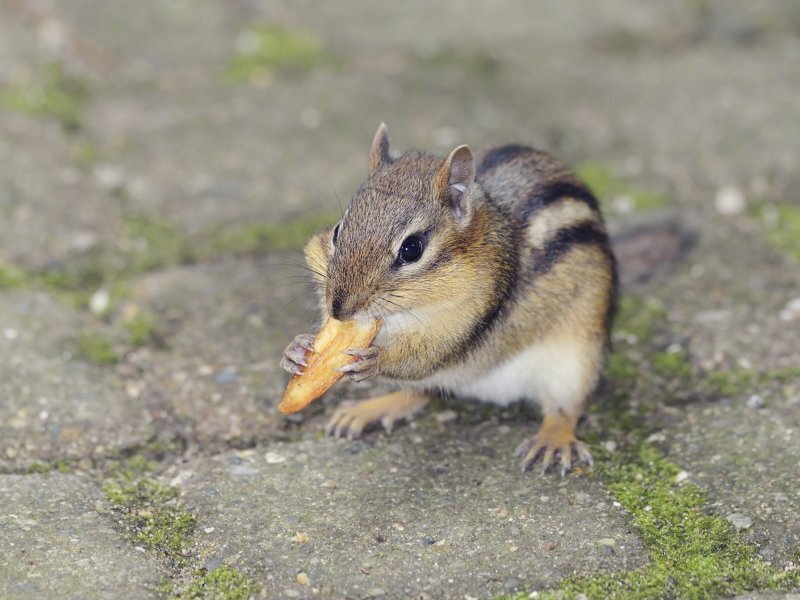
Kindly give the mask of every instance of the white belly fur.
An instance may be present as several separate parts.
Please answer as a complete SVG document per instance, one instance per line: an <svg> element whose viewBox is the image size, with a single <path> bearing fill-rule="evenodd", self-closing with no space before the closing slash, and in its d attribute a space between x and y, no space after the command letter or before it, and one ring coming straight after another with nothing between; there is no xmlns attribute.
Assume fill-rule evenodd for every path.
<svg viewBox="0 0 800 600"><path fill-rule="evenodd" d="M596 363L586 354L595 355L595 350L573 340L547 340L530 347L491 370L475 375L474 371L464 367L446 370L418 383L425 387L451 392L458 396L473 398L481 401L506 406L518 400L539 402L545 410L571 407L583 402L593 382L592 363Z"/></svg>

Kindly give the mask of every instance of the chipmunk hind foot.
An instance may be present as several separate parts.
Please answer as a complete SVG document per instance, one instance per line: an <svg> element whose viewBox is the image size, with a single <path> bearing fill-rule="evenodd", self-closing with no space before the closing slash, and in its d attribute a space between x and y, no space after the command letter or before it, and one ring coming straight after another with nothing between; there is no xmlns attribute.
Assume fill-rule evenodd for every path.
<svg viewBox="0 0 800 600"><path fill-rule="evenodd" d="M363 401L354 405L340 406L333 414L326 427L326 434L337 438L342 437L353 439L359 436L368 425L379 422L389 434L397 421L404 419L410 420L428 404L430 396L414 391L409 390L397 392Z"/></svg>
<svg viewBox="0 0 800 600"><path fill-rule="evenodd" d="M546 414L540 428L535 436L521 443L515 451L515 456L522 457L521 466L522 470L527 470L541 458L543 474L558 462L563 476L572 468L573 464L583 463L589 466L593 465L593 459L585 444L576 437L575 430L577 419L558 414Z"/></svg>

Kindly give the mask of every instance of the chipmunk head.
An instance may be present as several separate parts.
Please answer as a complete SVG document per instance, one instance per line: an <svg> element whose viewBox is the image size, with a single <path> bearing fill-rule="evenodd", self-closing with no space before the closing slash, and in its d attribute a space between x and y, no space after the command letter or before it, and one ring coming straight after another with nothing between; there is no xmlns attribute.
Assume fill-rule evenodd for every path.
<svg viewBox="0 0 800 600"><path fill-rule="evenodd" d="M475 245L476 206L484 196L480 187L474 184L477 166L468 146L458 146L444 159L417 152L409 152L397 158L390 157L386 125L380 124L369 151L369 176L356 192L341 221L325 233L319 243L328 244L325 286L325 299L329 314L340 320L369 315L384 318L430 304L432 299L457 293L470 271L465 265L466 255Z"/></svg>

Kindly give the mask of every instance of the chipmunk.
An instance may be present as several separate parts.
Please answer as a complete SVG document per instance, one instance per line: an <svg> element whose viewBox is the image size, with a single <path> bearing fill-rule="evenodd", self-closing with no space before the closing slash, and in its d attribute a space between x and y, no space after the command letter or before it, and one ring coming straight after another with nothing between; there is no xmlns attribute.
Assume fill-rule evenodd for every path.
<svg viewBox="0 0 800 600"><path fill-rule="evenodd" d="M394 158L390 153L387 127L380 124L369 151L369 174L338 223L314 236L305 248L305 258L317 282L323 314L339 320L380 318L383 324L371 347L348 350L357 360L341 369L354 382L376 376L400 384L404 390L336 410L327 427L329 435L355 437L370 423L381 423L388 432L399 418L410 419L427 404L432 393L443 392L505 406L517 400L539 403L544 419L537 433L516 448L524 471L541 458L544 472L559 462L562 476L577 462L593 463L585 444L577 439L575 429L600 376L608 343L617 287L616 264L596 199L566 167L541 151L514 143L474 154L467 145L458 146L444 158L412 150ZM293 374L302 373L315 336L299 334L284 352L281 366Z"/></svg>

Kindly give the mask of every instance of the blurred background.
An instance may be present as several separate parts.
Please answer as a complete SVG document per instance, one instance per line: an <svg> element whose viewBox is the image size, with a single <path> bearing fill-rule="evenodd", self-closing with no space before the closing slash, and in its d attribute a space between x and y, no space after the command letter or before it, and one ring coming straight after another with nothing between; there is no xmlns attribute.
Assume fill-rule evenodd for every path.
<svg viewBox="0 0 800 600"><path fill-rule="evenodd" d="M697 238L689 257L646 289L680 326L683 344L694 367L736 366L760 369L796 366L800 305L796 266L800 253L800 4L790 1L577 2L408 2L383 5L357 0L339 3L188 0L154 2L3 0L0 8L0 283L20 296L4 310L25 327L7 326L7 339L45 347L50 363L75 369L110 366L136 404L128 428L133 439L163 419L205 439L255 439L277 423L271 403L284 381L274 366L285 343L298 331L314 328L313 301L286 277L310 233L333 222L366 172L366 151L377 124L386 121L396 150L413 147L443 152L462 142L477 148L516 140L545 149L573 165L601 199L616 233L641 220L674 222ZM229 403L215 386L227 383L241 397ZM86 402L80 413L91 423L101 419ZM43 428L41 444L57 443Z"/></svg>
<svg viewBox="0 0 800 600"><path fill-rule="evenodd" d="M236 562L268 589L310 590L296 575L311 547L293 536L304 522L322 557L339 557L309 570L312 582L353 578L341 586L388 586L415 564L447 589L443 572L477 594L557 583L573 572L645 564L642 546L598 479L571 477L569 494L581 489L583 508L529 500L531 486L555 497L567 489L556 479L521 477L509 453L532 429L528 414L438 403L421 422L423 437L412 426L349 445L322 441L321 426L339 398L370 394L370 385L343 387L289 420L275 410L288 376L277 367L283 349L296 333L313 331L318 319L299 266L302 246L313 232L334 222L367 171L366 151L379 122L387 122L394 150L417 148L443 153L462 143L478 148L515 141L545 149L572 165L602 201L625 270L635 265L638 276L627 277L605 387L590 409L585 434L596 456L608 456L633 438L657 445L696 483L712 491L715 512L735 515L761 556L783 570L797 564L800 371L800 4L796 0L547 1L191 0L0 0L0 474L3 490L28 489L8 510L20 514L44 498L76 498L74 514L102 520L76 534L102 530L106 501L135 521L138 512L107 483L156 474L173 487L152 491L148 506L173 502L180 491L198 520L191 569ZM74 566L72 545L22 533L5 569L27 569L36 538ZM152 557L121 543L109 526L109 540L95 555L112 558L110 547L130 552L108 572L134 582L133 567ZM524 534L487 523L487 487L499 514L527 528ZM175 570L190 541L151 543ZM366 569L361 562L395 539L403 551ZM363 481L379 481L382 494L359 497ZM159 569L141 567L146 586L157 585ZM272 490L274 505L242 502ZM64 528L64 503L47 514ZM26 570L8 581L32 586ZM603 539L587 551L586 531ZM487 552L472 553L477 531ZM39 566L61 569L50 554ZM134 468L119 471L120 455ZM45 479L30 473L63 471ZM521 552L506 550L512 536ZM35 585L61 580L45 575Z"/></svg>

